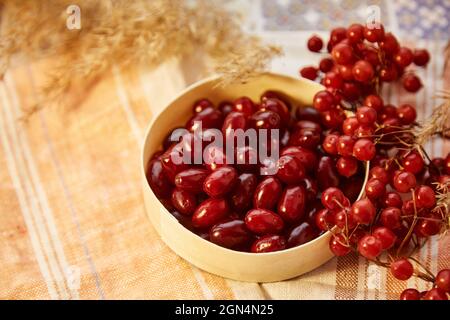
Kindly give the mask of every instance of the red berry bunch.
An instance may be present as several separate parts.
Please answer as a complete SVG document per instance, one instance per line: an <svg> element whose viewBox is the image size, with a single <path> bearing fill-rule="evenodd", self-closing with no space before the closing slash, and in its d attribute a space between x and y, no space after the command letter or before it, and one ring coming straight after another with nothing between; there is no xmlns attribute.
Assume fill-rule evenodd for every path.
<svg viewBox="0 0 450 320"><path fill-rule="evenodd" d="M316 217L316 225L323 230L332 230L333 234L329 244L330 249L335 255L340 256L355 252L385 267L390 267L392 273L397 279L406 280L414 274L411 262L404 258L386 262L381 262L382 252L389 252L389 257L401 257L419 247L428 237L438 234L447 224L448 210L436 205L436 185L440 186L442 194L448 194L450 153L446 158L429 159L423 148L415 143L416 110L411 104L403 104L398 107L385 103L379 94L382 84L401 80L406 91L415 92L422 86L418 77L404 70L413 63L419 66L425 66L430 58L426 50L413 50L400 46L393 33L385 33L383 25L372 30L356 23L346 28L332 29L327 47L332 56L321 59L318 69L314 67L303 68L300 73L308 79L320 81L326 88L315 95L313 105L320 114L324 123L332 131L323 139L322 150L336 160L336 167L339 174L348 178L356 174L361 162L370 161L370 171L364 187L364 196L352 204L340 189L332 187L323 191L321 197L323 208ZM424 299L446 298L445 290L437 287L422 295ZM425 280L435 283L440 282L430 274L415 273ZM412 289L408 289L401 297L414 297ZM315 35L313 43L320 42ZM441 274L448 274L445 269Z"/></svg>
<svg viewBox="0 0 450 320"><path fill-rule="evenodd" d="M163 149L152 156L147 171L147 179L155 194L171 213L187 228L202 237L216 244L230 249L260 253L281 250L303 244L317 237L329 228L316 228L316 216L322 207L319 193L329 187L340 187L352 201L356 199L363 182L363 168L357 162L340 164L345 168L339 169L336 159L324 153L322 146L325 137L329 136L330 130L317 111L312 107L300 108L291 113L291 102L283 95L268 90L256 102L247 97L241 97L232 102L223 101L216 106L206 98L194 103L192 116L183 128L187 130L176 142L169 139L178 127L171 131L163 142ZM231 159L225 148L227 143L236 141L235 131L240 129L271 130L278 129L280 134L275 143L279 149L279 158L271 165L276 167L276 173L262 174L260 170L265 164L258 157L258 150L247 144L234 149ZM219 130L224 140L223 146L211 145L203 140L214 135L212 130ZM187 160L200 156L200 163L177 163L174 159L183 157L186 150L194 151ZM203 137L199 150L195 148L195 139L198 135ZM342 179L350 175L338 173L346 170L352 170L352 180ZM251 157L257 158L257 162L251 164ZM202 132L196 131L200 122Z"/></svg>
<svg viewBox="0 0 450 320"><path fill-rule="evenodd" d="M315 80L320 76L321 83L331 91L338 92L340 96L352 101L356 100L363 94L374 92L385 83L401 81L406 91L417 92L422 86L421 81L411 70L407 70L412 64L423 67L427 65L430 59L428 51L424 49L418 49L412 50L407 47L401 46L396 37L390 32L385 32L383 25L364 26L360 24L353 24L346 28L339 27L332 30L327 45L327 50L331 57L326 57L321 60L318 67L308 66L299 70L302 76L311 80ZM320 53L323 46L323 40L315 34L307 42L308 50Z"/></svg>

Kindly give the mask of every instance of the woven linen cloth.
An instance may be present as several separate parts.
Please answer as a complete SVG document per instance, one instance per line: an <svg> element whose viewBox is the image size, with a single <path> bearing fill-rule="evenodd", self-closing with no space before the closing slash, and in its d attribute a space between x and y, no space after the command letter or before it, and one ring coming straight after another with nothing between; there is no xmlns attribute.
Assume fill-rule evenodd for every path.
<svg viewBox="0 0 450 320"><path fill-rule="evenodd" d="M406 282L397 281L387 271L353 255L331 260L319 268L292 280L263 284L239 282L225 279L200 270L179 257L164 244L147 218L143 203L139 173L140 148L143 141L145 129L151 120L182 88L206 75L196 61L174 60L152 71L115 68L87 92L72 92L66 99L76 101L76 108L47 108L32 116L27 123L19 121L21 110L33 104L46 67L32 62L23 64L8 72L0 87L0 299L396 299L405 287L427 288L425 283L414 278ZM434 103L432 97L438 89L450 88L450 69L444 70L444 41L419 40L413 46L428 48L433 57L427 68L417 70L426 87L416 95L407 94L398 86L384 93L386 100L397 105L408 101L416 105L419 119L427 119ZM271 33L264 35L268 40L277 42L285 48L285 56L273 62L272 70L296 76L299 66L318 62L319 57L305 51L305 33ZM450 267L450 237L434 238L421 250L419 257L432 272ZM426 146L430 156L445 155L450 149L450 142L437 141Z"/></svg>

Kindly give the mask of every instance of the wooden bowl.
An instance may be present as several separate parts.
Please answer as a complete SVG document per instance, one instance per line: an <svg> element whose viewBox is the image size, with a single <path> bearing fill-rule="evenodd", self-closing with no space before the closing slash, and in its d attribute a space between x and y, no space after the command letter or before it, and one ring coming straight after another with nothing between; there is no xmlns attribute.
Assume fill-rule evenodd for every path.
<svg viewBox="0 0 450 320"><path fill-rule="evenodd" d="M332 233L328 232L313 240L300 246L276 252L255 254L235 251L221 247L203 239L182 226L165 208L156 197L146 180L146 168L152 154L161 148L161 143L169 131L176 127L184 125L187 119L191 116L193 103L198 99L206 97L216 104L224 100L233 100L241 96L247 96L257 101L262 93L268 90L279 91L291 101L294 106L311 106L315 93L323 88L320 84L304 79L296 79L283 75L267 73L245 84L233 84L225 86L219 86L220 79L216 77L207 79L196 83L187 88L157 115L148 127L142 150L141 175L142 186L147 213L153 225L163 240L174 252L194 265L206 271L223 277L241 281L258 282L273 282L292 278L315 269L333 257L328 245Z"/></svg>

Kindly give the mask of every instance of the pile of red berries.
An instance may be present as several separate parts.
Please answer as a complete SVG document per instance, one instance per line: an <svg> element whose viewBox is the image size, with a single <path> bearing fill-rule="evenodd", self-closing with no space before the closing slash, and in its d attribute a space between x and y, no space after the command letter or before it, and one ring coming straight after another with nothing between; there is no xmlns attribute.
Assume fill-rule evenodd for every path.
<svg viewBox="0 0 450 320"><path fill-rule="evenodd" d="M351 101L357 100L360 92L369 92L385 83L401 80L404 88L410 92L417 92L422 86L420 79L406 68L413 64L417 66L426 66L430 59L428 51L424 49L411 50L410 48L401 46L395 36L391 32L386 33L382 24L370 26L364 26L360 24L353 24L346 28L339 27L332 30L327 45L327 50L331 57L326 57L321 60L318 67L311 66L302 68L300 72L303 77L314 80L318 77L320 72L324 74L320 82L327 87L339 91L342 96ZM323 45L322 39L317 36L312 36L308 41L307 45L309 50L315 52L321 52Z"/></svg>
<svg viewBox="0 0 450 320"><path fill-rule="evenodd" d="M352 170L352 179L346 179L349 175L339 168L335 159L324 152L321 145L330 132L317 111L311 107L301 108L291 113L291 102L282 94L271 91L263 93L258 104L247 97L241 97L232 102L223 101L216 108L210 100L202 99L193 104L193 115L183 127L189 131L174 143L169 138L174 131L169 133L163 144L163 150L154 154L149 164L147 174L148 182L156 195L166 207L185 227L211 242L230 249L254 252L271 252L300 245L317 237L327 229L316 227L317 214L323 207L320 200L320 192L330 187L340 187L353 202L361 190L364 176L363 166L357 162ZM228 158L224 148L202 144L200 150L194 150L204 156L199 164L174 163L174 155L182 156L183 150L193 150L195 137L195 123L202 122L202 137L210 137L213 129L221 130L225 145L230 139L234 139L231 129L279 130L281 136L276 142L280 150L280 157L273 165L277 169L275 174L260 174L260 169L268 164L258 160L255 165L249 162L251 156L258 157L259 152L249 145L236 148L233 160ZM365 146L355 146L356 153L364 154ZM237 162L237 157L243 157L245 161Z"/></svg>

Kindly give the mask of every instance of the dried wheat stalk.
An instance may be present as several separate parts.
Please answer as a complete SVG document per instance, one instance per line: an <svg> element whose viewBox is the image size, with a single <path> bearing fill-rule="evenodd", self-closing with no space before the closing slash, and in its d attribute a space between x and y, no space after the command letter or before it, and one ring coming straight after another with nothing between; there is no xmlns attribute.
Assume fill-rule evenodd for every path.
<svg viewBox="0 0 450 320"><path fill-rule="evenodd" d="M65 11L72 1L62 0L33 1L1 0L0 77L10 66L12 57L21 56L31 60L44 58L55 62L48 72L47 82L40 91L47 101L58 101L69 90L76 80L82 79L84 84L88 84L106 72L114 65L126 66L140 64L147 66L155 66L173 57L180 57L191 53L195 50L200 50L208 54L213 60L212 71L222 74L224 82L244 81L265 70L268 63L273 57L281 53L280 48L264 45L258 38L245 34L241 29L239 17L220 6L220 2L201 0L192 5L188 1L178 0L114 0L77 0L76 3L81 9L82 30L67 30L66 25L67 15ZM39 110L41 106L37 106L27 112L31 114Z"/></svg>

